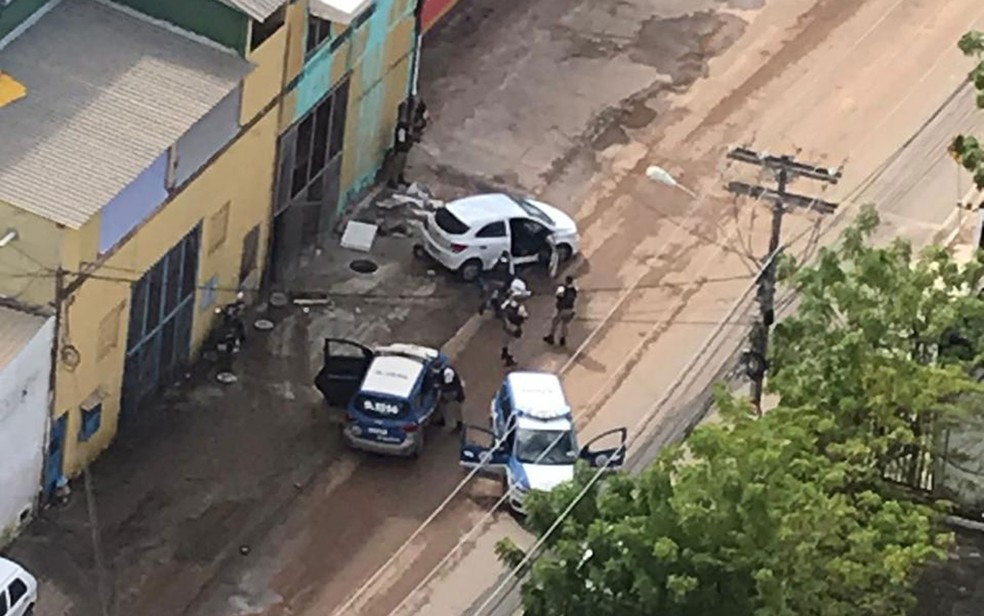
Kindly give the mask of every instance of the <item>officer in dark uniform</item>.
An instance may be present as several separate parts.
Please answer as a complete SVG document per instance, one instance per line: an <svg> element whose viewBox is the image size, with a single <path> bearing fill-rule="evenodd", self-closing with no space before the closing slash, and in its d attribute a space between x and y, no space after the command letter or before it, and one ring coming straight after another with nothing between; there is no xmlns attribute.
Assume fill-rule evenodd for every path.
<svg viewBox="0 0 984 616"><path fill-rule="evenodd" d="M568 332L568 327L575 315L574 309L578 292L574 284L573 277L567 276L563 285L557 288L555 295L555 313L552 319L549 333L544 337L544 341L551 345L555 344L555 338L559 332L559 346L565 346Z"/></svg>

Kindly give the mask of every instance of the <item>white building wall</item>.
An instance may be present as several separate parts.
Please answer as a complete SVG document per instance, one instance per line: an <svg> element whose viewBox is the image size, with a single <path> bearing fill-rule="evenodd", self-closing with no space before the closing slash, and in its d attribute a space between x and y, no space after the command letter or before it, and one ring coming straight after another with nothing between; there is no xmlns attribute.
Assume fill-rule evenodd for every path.
<svg viewBox="0 0 984 616"><path fill-rule="evenodd" d="M20 518L24 512L33 510L40 489L49 414L49 385L54 319L50 317L34 336L8 364L0 370L0 547L17 532Z"/></svg>

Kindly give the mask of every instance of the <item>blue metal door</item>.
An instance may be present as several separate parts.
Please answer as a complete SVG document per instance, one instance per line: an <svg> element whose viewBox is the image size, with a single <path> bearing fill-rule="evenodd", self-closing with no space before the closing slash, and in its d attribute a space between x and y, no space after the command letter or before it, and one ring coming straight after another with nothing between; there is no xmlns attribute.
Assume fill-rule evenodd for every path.
<svg viewBox="0 0 984 616"><path fill-rule="evenodd" d="M45 499L49 498L54 491L63 472L63 465L65 436L67 431L67 422L68 414L66 413L52 423L49 435L49 443L43 478L43 493Z"/></svg>
<svg viewBox="0 0 984 616"><path fill-rule="evenodd" d="M176 382L189 356L199 254L200 225L179 242L134 285L131 295L129 327L125 365L120 423L124 427L134 420L142 404L162 388Z"/></svg>

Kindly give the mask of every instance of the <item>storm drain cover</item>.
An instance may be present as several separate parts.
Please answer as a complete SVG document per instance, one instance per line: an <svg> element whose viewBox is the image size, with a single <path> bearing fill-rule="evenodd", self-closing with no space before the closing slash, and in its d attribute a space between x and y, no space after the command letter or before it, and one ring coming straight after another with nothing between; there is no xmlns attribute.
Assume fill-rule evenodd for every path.
<svg viewBox="0 0 984 616"><path fill-rule="evenodd" d="M378 265L370 259L355 259L349 265L349 267L356 272L364 274L369 274L378 270Z"/></svg>

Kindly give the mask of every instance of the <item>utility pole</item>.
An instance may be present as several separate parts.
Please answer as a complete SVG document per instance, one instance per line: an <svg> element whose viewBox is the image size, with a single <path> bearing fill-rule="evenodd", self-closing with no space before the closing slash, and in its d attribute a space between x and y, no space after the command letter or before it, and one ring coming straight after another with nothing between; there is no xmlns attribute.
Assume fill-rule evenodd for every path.
<svg viewBox="0 0 984 616"><path fill-rule="evenodd" d="M776 189L734 181L727 184L727 190L734 194L772 201L771 229L768 252L763 260L765 268L760 277L757 297L760 307L760 319L753 326L749 339L750 349L744 356L747 372L752 381L752 402L760 414L764 378L768 368L767 355L770 329L775 319L775 294L778 254L780 247L783 217L788 206L812 209L828 214L836 210L837 204L789 192L787 186L799 176L835 185L841 178L841 171L803 163L788 155L776 156L757 152L747 148L737 147L729 151L728 158L765 168L773 172L777 185Z"/></svg>

